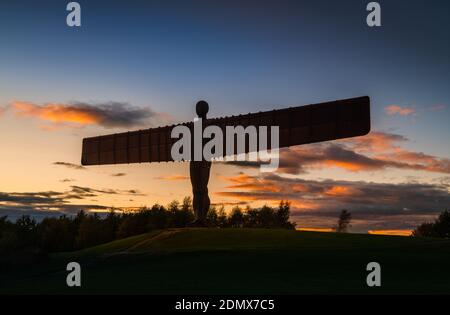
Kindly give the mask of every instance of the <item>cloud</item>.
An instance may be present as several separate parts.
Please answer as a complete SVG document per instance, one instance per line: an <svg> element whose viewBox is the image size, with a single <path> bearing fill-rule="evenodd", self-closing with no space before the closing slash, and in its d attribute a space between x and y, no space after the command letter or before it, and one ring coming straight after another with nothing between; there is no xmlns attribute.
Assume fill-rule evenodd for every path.
<svg viewBox="0 0 450 315"><path fill-rule="evenodd" d="M80 170L85 170L86 168L81 165L66 162L62 162L58 161L53 163L55 165L62 166L73 169Z"/></svg>
<svg viewBox="0 0 450 315"><path fill-rule="evenodd" d="M328 143L323 143L292 147L280 151L280 165L277 174L264 174L260 176L253 176L241 172L236 176L221 177L229 183L226 189L213 193L231 203L258 203L265 202L275 205L281 200L288 200L292 201L293 219L304 226L320 228L333 226L341 209L348 208L354 215L354 226L357 231L380 230L408 230L425 221L433 220L437 213L450 206L449 175L429 184L412 181L401 184L375 183L362 181L356 182L332 180L318 181L293 178L284 174L295 175L307 173L314 170L335 167L352 172L369 172L399 169L450 174L450 159L437 157L429 154L408 150L403 147L411 140L402 135L376 131L366 136L340 140ZM236 161L228 164L249 168L260 168L260 162Z"/></svg>
<svg viewBox="0 0 450 315"><path fill-rule="evenodd" d="M274 205L278 204L280 200L289 200L292 204L292 215L294 220L313 227L331 227L335 222L339 212L343 209L349 209L358 223L358 228L376 229L410 229L427 220L433 218L441 211L450 207L450 186L445 184L406 183L399 184L379 183L360 181L328 180L308 180L296 178L288 178L274 174L268 174L260 176L251 176L240 172L239 175L224 178L230 183L225 190L214 193L222 197L230 198L238 202L243 201L251 203L258 202L263 202ZM396 218L392 222L391 218Z"/></svg>
<svg viewBox="0 0 450 315"><path fill-rule="evenodd" d="M188 180L189 178L188 176L176 174L174 175L162 176L156 177L154 178L160 180L175 181Z"/></svg>
<svg viewBox="0 0 450 315"><path fill-rule="evenodd" d="M66 198L70 199L69 195L70 196L75 196L71 198L78 198L95 197L99 194L120 195L138 195L142 196L145 194L140 193L138 190L134 189L128 190L106 189L96 189L88 187L78 186L75 185L70 187L72 188L71 192L71 194L66 196Z"/></svg>
<svg viewBox="0 0 450 315"><path fill-rule="evenodd" d="M81 210L90 211L111 209L111 207L100 205L88 204L71 204L70 202L74 200L80 201L97 197L103 195L144 196L139 191L134 189L128 190L106 189L99 189L74 185L68 190L61 192L54 191L32 192L0 192L0 216L6 215L16 217L25 214L32 214L41 217L50 214L72 214Z"/></svg>
<svg viewBox="0 0 450 315"><path fill-rule="evenodd" d="M111 176L116 177L122 177L128 175L125 173L113 173L115 174L111 174Z"/></svg>
<svg viewBox="0 0 450 315"><path fill-rule="evenodd" d="M340 168L351 172L374 171L380 171L388 169L403 169L450 174L450 159L446 158L441 158L419 152L410 151L402 148L401 145L409 140L401 135L379 132L374 132L366 136L338 141L331 143L323 143L308 145L298 146L280 150L280 158L278 172L282 173L295 175L307 173L312 170L333 167ZM253 168L260 167L261 162L236 161L227 162L227 164L243 167Z"/></svg>
<svg viewBox="0 0 450 315"><path fill-rule="evenodd" d="M248 202L244 201L239 201L235 202L227 202L211 203L211 206L217 207L226 206L244 206L248 205Z"/></svg>
<svg viewBox="0 0 450 315"><path fill-rule="evenodd" d="M376 183L360 181L326 180L322 181L283 177L275 174L269 174L261 177L241 174L226 179L231 183L227 188L233 190L218 192L219 195L236 197L240 200L249 200L253 201L264 200L277 202L281 200L290 200L299 205L297 209L320 211L335 211L347 207L368 214L393 213L397 214L419 212L437 212L450 205L450 195L449 190L450 186L438 184L408 183L400 184Z"/></svg>
<svg viewBox="0 0 450 315"><path fill-rule="evenodd" d="M76 181L73 179L66 178L61 180L60 181L60 182L65 183Z"/></svg>
<svg viewBox="0 0 450 315"><path fill-rule="evenodd" d="M127 103L118 102L98 103L100 104L78 102L74 102L69 104L59 103L53 103L37 104L29 102L19 101L12 101L11 106L17 115L23 117L33 117L52 124L44 127L51 129L57 126L77 127L91 125L98 125L107 128L114 128L119 127L128 128L138 126L149 126L153 120L163 119L167 120L168 116L164 114L159 114L148 108L141 108L135 107Z"/></svg>
<svg viewBox="0 0 450 315"><path fill-rule="evenodd" d="M34 204L35 205L48 205L56 203L63 203L65 198L65 194L60 192L49 191L45 192L36 192L14 193L8 193L0 192L0 203L6 203L26 205Z"/></svg>
<svg viewBox="0 0 450 315"><path fill-rule="evenodd" d="M408 116L416 113L416 110L412 108L408 107L404 107L397 105L391 105L386 107L385 106L385 111L388 115L393 116L393 115Z"/></svg>
<svg viewBox="0 0 450 315"><path fill-rule="evenodd" d="M395 134L377 131L372 131L366 136L340 140L335 142L342 145L346 145L356 149L358 152L373 153L389 151L394 150L401 147L401 144L405 143L409 141L409 139L402 135Z"/></svg>
<svg viewBox="0 0 450 315"><path fill-rule="evenodd" d="M399 236L411 236L411 230L370 230L369 229L368 234L377 235L382 235Z"/></svg>

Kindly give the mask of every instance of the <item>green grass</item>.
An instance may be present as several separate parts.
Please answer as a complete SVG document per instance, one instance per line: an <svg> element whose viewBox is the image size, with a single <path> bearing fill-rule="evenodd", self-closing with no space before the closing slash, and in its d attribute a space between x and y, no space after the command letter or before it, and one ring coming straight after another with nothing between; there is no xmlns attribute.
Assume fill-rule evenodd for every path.
<svg viewBox="0 0 450 315"><path fill-rule="evenodd" d="M107 293L166 294L337 294L356 293L361 294L450 293L450 241L446 240L385 236L305 232L282 230L248 229L170 229L132 237L72 253L60 253L27 268L5 275L0 285L0 293L74 293L103 294ZM65 284L65 265L71 261L78 261L82 267L82 288L68 288ZM366 284L366 264L372 261L380 262L382 269L382 288L368 288Z"/></svg>

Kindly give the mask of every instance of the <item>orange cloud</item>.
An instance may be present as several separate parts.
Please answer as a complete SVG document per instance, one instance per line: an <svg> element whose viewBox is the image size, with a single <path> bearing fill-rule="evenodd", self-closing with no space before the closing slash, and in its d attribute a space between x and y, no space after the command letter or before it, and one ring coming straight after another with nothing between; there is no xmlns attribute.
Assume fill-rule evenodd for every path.
<svg viewBox="0 0 450 315"><path fill-rule="evenodd" d="M366 165L362 164L354 163L350 161L342 161L330 160L326 160L325 163L328 166L332 166L341 168L349 171L356 172L369 169L371 168Z"/></svg>
<svg viewBox="0 0 450 315"><path fill-rule="evenodd" d="M320 209L320 204L318 203L314 200L299 199L295 200L296 199L292 200L289 200L290 203L292 208L297 210L305 211L307 212ZM278 204L280 200L275 198L274 197L273 202L274 204Z"/></svg>
<svg viewBox="0 0 450 315"><path fill-rule="evenodd" d="M398 105L391 105L384 108L387 114L392 116L393 115L408 116L416 113L416 110L412 108L408 107L402 107Z"/></svg>
<svg viewBox="0 0 450 315"><path fill-rule="evenodd" d="M78 124L85 125L96 124L99 122L99 118L94 113L90 113L78 108L71 108L63 104L51 103L41 106L26 102L16 101L12 103L13 107L20 116L31 117L36 117L44 120L58 123L65 122Z"/></svg>
<svg viewBox="0 0 450 315"><path fill-rule="evenodd" d="M436 215L450 202L449 186L444 182L440 184L428 184L411 182L399 184L358 181L332 180L311 180L281 176L276 174L263 174L254 176L242 174L232 177L223 177L232 184L222 191L214 192L214 195L223 197L234 202L244 202L254 207L261 206L265 204L276 207L280 200L288 200L291 205L291 215L298 225L307 228L320 228L331 227L336 224L339 213L343 208L351 211L354 219L352 224L357 232L366 233L369 229L372 234L400 235L405 236L420 223L428 221Z"/></svg>
<svg viewBox="0 0 450 315"><path fill-rule="evenodd" d="M224 177L222 178L235 184L227 186L227 188L234 189L244 189L256 191L262 191L279 192L280 188L273 184L269 182L265 181L259 181L248 175L243 173L238 174L240 175L228 177Z"/></svg>
<svg viewBox="0 0 450 315"><path fill-rule="evenodd" d="M369 229L368 234L377 235L381 235L398 236L411 236L412 232L412 230L370 230Z"/></svg>
<svg viewBox="0 0 450 315"><path fill-rule="evenodd" d="M326 233L335 232L334 229L330 228L297 228L296 230L300 231L315 232L321 232Z"/></svg>
<svg viewBox="0 0 450 315"><path fill-rule="evenodd" d="M326 195L338 197L341 196L349 196L353 195L357 193L357 191L351 187L341 186L333 186L325 192Z"/></svg>
<svg viewBox="0 0 450 315"><path fill-rule="evenodd" d="M381 171L392 168L442 173L450 174L450 159L446 158L441 158L419 152L409 151L401 147L401 144L408 141L404 136L381 132L373 132L366 136L343 140L330 143L323 143L292 147L280 150L280 161L278 172L288 174L296 175L306 173L311 170L335 167L343 169L351 172L372 171ZM260 164L252 162L241 162L237 161L229 164L245 167L259 167Z"/></svg>
<svg viewBox="0 0 450 315"><path fill-rule="evenodd" d="M448 186L444 185L421 184L417 183L393 184L325 180L323 181L305 180L298 178L288 178L273 174L254 176L239 174L238 176L226 178L231 183L239 182L239 185L229 185L225 191L214 192L218 195L240 201L255 202L265 201L276 204L281 200L290 200L293 209L305 211L319 210L324 211L335 211L346 208L351 209L360 209L372 213L383 212L388 210L397 213L402 213L414 211L436 211L450 201L450 195L448 191Z"/></svg>
<svg viewBox="0 0 450 315"><path fill-rule="evenodd" d="M444 158L440 158L422 153L423 152L413 152L399 148L394 151L374 156L381 161L390 162L399 161L394 165L399 168L418 170L430 172L443 173L450 173L450 159Z"/></svg>
<svg viewBox="0 0 450 315"><path fill-rule="evenodd" d="M247 194L243 192L223 191L219 191L221 192L215 192L215 194L219 196L237 199L240 201L254 201L259 199L259 196L255 195L257 194L249 193ZM266 198L262 198L266 200L268 199Z"/></svg>
<svg viewBox="0 0 450 315"><path fill-rule="evenodd" d="M18 117L32 117L43 121L52 123L52 126L45 126L46 130L51 130L56 126L65 126L76 127L92 125L99 125L107 128L141 126L147 126L150 124L149 119L161 119L166 121L169 118L163 114L158 114L147 108L140 108L134 107L126 103L112 102L98 104L80 103L62 104L64 103L53 103L37 104L29 102L19 101L12 101L11 107Z"/></svg>
<svg viewBox="0 0 450 315"><path fill-rule="evenodd" d="M374 131L363 137L359 137L337 141L337 143L342 143L343 145L347 145L353 148L359 152L363 152L372 153L382 152L394 150L399 147L400 142L401 143L409 141L407 138L401 135L394 134Z"/></svg>

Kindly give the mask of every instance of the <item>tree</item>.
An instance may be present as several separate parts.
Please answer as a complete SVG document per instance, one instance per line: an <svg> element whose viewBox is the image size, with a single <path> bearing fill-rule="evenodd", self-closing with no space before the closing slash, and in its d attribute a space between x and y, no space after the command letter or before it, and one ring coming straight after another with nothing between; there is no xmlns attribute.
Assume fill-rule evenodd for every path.
<svg viewBox="0 0 450 315"><path fill-rule="evenodd" d="M276 219L276 226L280 228L295 229L296 224L289 221L290 215L290 202L286 201L281 201L278 208L275 213Z"/></svg>
<svg viewBox="0 0 450 315"><path fill-rule="evenodd" d="M264 205L258 212L258 223L257 227L268 228L273 228L276 226L275 221L275 214L274 209L266 205Z"/></svg>
<svg viewBox="0 0 450 315"><path fill-rule="evenodd" d="M14 226L7 218L7 216L3 216L1 217L0 218L0 238L2 237L3 233L4 233L8 230L12 229Z"/></svg>
<svg viewBox="0 0 450 315"><path fill-rule="evenodd" d="M16 221L15 226L20 245L24 247L31 246L35 245L37 240L36 236L37 234L37 225L36 220L32 218L28 215L23 215Z"/></svg>
<svg viewBox="0 0 450 315"><path fill-rule="evenodd" d="M450 238L450 211L445 209L433 223L424 223L420 225L414 230L412 235L415 236L429 237Z"/></svg>
<svg viewBox="0 0 450 315"><path fill-rule="evenodd" d="M258 209L254 209L248 206L245 211L244 227L254 228L259 227L259 213Z"/></svg>
<svg viewBox="0 0 450 315"><path fill-rule="evenodd" d="M242 211L240 207L238 206L237 206L233 208L229 218L229 225L234 228L239 228L243 227L244 221L244 216Z"/></svg>
<svg viewBox="0 0 450 315"><path fill-rule="evenodd" d="M19 245L19 240L15 229L15 225L7 219L7 216L2 216L4 217L0 217L0 256L11 251L16 249Z"/></svg>
<svg viewBox="0 0 450 315"><path fill-rule="evenodd" d="M147 217L147 230L163 229L168 227L170 222L169 223L169 218L167 210L162 206L157 204L156 204L152 206L152 208L146 213Z"/></svg>
<svg viewBox="0 0 450 315"><path fill-rule="evenodd" d="M79 227L78 234L76 238L76 247L80 249L101 244L104 240L102 231L102 227L99 216L96 212L95 214L87 216L81 223Z"/></svg>
<svg viewBox="0 0 450 315"><path fill-rule="evenodd" d="M412 236L417 237L438 237L438 236L435 232L434 227L434 223L423 223L417 227L412 233Z"/></svg>
<svg viewBox="0 0 450 315"><path fill-rule="evenodd" d="M194 220L194 216L192 208L192 202L190 197L185 197L182 204L181 205L177 202L172 202L169 206L169 211L171 211L172 218L171 219L171 226L174 227L184 227L188 226L188 224Z"/></svg>
<svg viewBox="0 0 450 315"><path fill-rule="evenodd" d="M449 238L450 236L450 211L448 210L444 210L439 216L437 220L434 224L434 228L438 237L445 238Z"/></svg>
<svg viewBox="0 0 450 315"><path fill-rule="evenodd" d="M215 206L211 206L208 211L207 214L207 218L206 216L208 226L218 227L218 214Z"/></svg>
<svg viewBox="0 0 450 315"><path fill-rule="evenodd" d="M127 213L123 215L122 216L122 220L118 228L117 233L117 238L119 239L124 238L135 235L146 232L145 231L145 227L139 219L142 216L139 214L131 213Z"/></svg>
<svg viewBox="0 0 450 315"><path fill-rule="evenodd" d="M75 230L73 220L64 216L57 218L45 218L39 225L38 230L39 238L38 242L40 247L46 251L50 252L67 251L72 251L75 247L75 238L78 232L78 229Z"/></svg>
<svg viewBox="0 0 450 315"><path fill-rule="evenodd" d="M342 210L339 217L337 226L335 227L335 231L338 233L347 233L349 228L351 225L350 223L352 219L351 213L347 210L346 209Z"/></svg>
<svg viewBox="0 0 450 315"><path fill-rule="evenodd" d="M218 211L217 216L217 226L223 228L228 226L228 219L226 214L224 205L221 205L221 206Z"/></svg>

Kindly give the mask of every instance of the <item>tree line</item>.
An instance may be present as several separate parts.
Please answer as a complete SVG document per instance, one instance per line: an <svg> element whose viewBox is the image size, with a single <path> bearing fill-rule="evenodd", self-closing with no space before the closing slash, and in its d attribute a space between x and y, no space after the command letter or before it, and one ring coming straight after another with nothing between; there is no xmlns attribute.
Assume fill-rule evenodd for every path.
<svg viewBox="0 0 450 315"><path fill-rule="evenodd" d="M73 251L148 232L159 229L188 227L194 219L191 199L187 196L182 203L173 200L167 207L157 204L149 208L145 207L137 211L120 213L112 211L102 216L96 213L91 214L81 211L74 216L48 217L39 222L28 215L24 215L14 222L9 221L7 217L0 217L0 253L6 253L22 249L30 248L44 252L54 252ZM222 228L272 228L295 229L295 224L289 221L290 203L282 201L278 207L264 206L260 208L249 208L243 209L238 206L234 207L230 213L226 213L224 207L211 207L207 216L208 226Z"/></svg>

